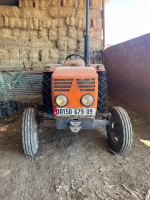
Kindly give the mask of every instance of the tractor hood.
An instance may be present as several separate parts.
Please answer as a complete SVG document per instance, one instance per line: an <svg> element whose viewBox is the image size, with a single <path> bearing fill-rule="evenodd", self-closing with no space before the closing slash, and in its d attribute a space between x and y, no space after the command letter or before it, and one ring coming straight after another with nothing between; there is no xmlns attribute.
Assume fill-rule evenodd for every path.
<svg viewBox="0 0 150 200"><path fill-rule="evenodd" d="M56 69L53 74L53 77L56 78L68 78L66 77L73 78L90 78L90 77L94 78L98 76L95 70L96 69L91 68L93 67L87 67L89 68L82 66L84 67L73 67L67 66L69 67L64 67L56 68Z"/></svg>
<svg viewBox="0 0 150 200"><path fill-rule="evenodd" d="M94 98L95 99L94 103L91 107L97 108L98 90L98 75L94 68L90 67L59 67L61 68L56 68L52 75L52 97L53 107L59 107L56 105L55 98L59 95L61 94L66 95L69 101L67 105L68 108L79 108L86 107L81 104L81 97L86 94L91 94Z"/></svg>

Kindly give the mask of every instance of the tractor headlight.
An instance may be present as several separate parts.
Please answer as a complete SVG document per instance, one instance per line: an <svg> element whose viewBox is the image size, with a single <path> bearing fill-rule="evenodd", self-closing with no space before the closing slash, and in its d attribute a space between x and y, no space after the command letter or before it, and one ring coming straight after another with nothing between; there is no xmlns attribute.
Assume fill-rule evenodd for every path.
<svg viewBox="0 0 150 200"><path fill-rule="evenodd" d="M85 106L91 106L94 102L94 97L90 94L85 94L87 95L83 95L81 99L81 103Z"/></svg>
<svg viewBox="0 0 150 200"><path fill-rule="evenodd" d="M64 95L58 95L57 97L56 95L55 101L58 106L63 107L67 105L68 103L68 98Z"/></svg>

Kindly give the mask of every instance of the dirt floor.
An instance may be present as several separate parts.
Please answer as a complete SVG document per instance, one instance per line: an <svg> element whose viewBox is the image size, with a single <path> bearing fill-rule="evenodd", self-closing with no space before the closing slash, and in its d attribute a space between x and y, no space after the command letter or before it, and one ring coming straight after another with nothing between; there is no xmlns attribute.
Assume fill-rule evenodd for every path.
<svg viewBox="0 0 150 200"><path fill-rule="evenodd" d="M108 146L105 128L96 128L95 130L87 131L82 131L78 134L74 134L68 131L57 131L53 128L44 128L40 136L40 145L37 155L33 158L25 156L22 149L21 134L22 112L15 113L15 116L0 119L0 200L89 200L123 200L142 199L144 200L150 187L150 124L148 120L134 112L130 109L126 108L132 120L134 136L132 148L125 157L120 156L111 152ZM120 103L112 100L109 103L109 107L113 105L121 105ZM24 108L32 105L33 99L29 99L28 103L24 104ZM40 100L36 100L36 106L38 105Z"/></svg>

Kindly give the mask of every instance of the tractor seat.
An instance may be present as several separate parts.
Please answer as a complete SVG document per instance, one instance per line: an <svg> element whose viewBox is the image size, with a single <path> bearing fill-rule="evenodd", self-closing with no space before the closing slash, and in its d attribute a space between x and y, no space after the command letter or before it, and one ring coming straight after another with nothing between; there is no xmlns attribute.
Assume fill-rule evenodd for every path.
<svg viewBox="0 0 150 200"><path fill-rule="evenodd" d="M85 66L85 64L84 60L80 59L73 59L69 60L65 60L63 64L63 66Z"/></svg>

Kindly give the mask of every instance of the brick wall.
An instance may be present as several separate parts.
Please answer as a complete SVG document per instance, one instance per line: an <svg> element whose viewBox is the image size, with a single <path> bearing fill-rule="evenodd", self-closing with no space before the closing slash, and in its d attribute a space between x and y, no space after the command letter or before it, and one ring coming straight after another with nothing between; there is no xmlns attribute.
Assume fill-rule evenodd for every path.
<svg viewBox="0 0 150 200"><path fill-rule="evenodd" d="M22 63L25 62L28 67L38 68L42 68L44 64L52 62L56 62L59 60L64 60L67 55L74 52L79 53L83 55L84 51L85 18L85 4L86 0L19 0L19 7L13 6L0 6L0 69L5 68L9 68L22 67ZM90 0L90 21L91 29L90 27L91 37L91 51L95 51L101 49L102 24L101 13L101 8L102 4L101 0Z"/></svg>
<svg viewBox="0 0 150 200"><path fill-rule="evenodd" d="M142 36L128 41L111 47L105 50L105 57L108 80L109 88L109 93L114 97L119 100L123 103L131 107L137 111L145 115L150 116L150 33Z"/></svg>

